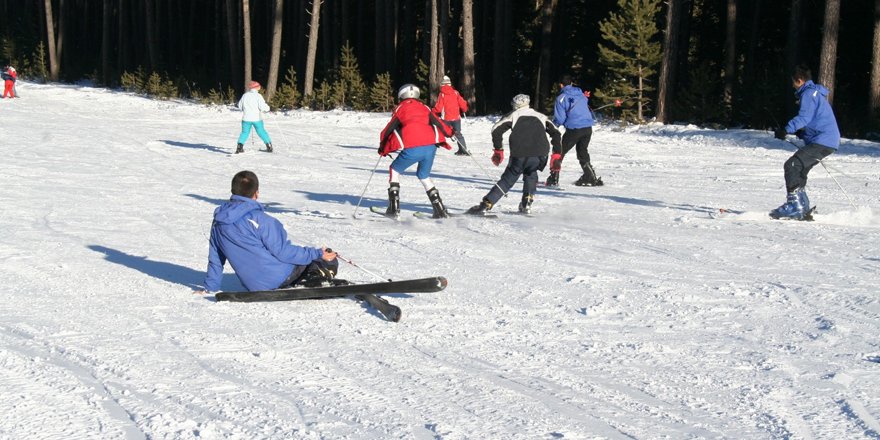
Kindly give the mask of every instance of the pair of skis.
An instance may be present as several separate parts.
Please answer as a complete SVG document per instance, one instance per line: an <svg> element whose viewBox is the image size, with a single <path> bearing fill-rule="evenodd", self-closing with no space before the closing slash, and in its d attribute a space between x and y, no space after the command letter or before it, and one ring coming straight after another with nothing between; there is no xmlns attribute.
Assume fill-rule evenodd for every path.
<svg viewBox="0 0 880 440"><path fill-rule="evenodd" d="M451 213L447 211L448 217L466 217L489 218L497 218L498 216L492 213L488 213L476 215L471 215L464 212L458 213ZM371 206L370 211L388 218L395 219L395 220L399 218L398 216L393 216L386 214L386 210L378 206ZM412 212L414 217L424 219L434 219L433 214L419 211Z"/></svg>
<svg viewBox="0 0 880 440"><path fill-rule="evenodd" d="M215 295L216 301L247 302L285 301L320 299L354 296L358 299L366 302L377 310L390 321L397 322L401 319L402 313L400 308L377 296L382 294L405 293L425 293L436 292L444 290L448 283L446 278L438 276L428 278L360 284L351 284L341 280L334 280L334 285L315 287L298 287L261 291L239 292L220 292Z"/></svg>

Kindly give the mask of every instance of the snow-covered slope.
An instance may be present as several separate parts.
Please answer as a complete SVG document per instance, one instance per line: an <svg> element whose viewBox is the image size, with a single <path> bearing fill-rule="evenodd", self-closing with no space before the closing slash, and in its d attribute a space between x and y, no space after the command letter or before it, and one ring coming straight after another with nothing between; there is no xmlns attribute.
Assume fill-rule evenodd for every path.
<svg viewBox="0 0 880 440"><path fill-rule="evenodd" d="M381 160L355 219L352 214L377 160L377 140L388 114L300 111L266 116L277 153L265 154L249 141L245 154L232 156L241 114L230 109L158 101L92 88L21 83L22 99L0 101L3 171L0 219L0 438L399 438L412 439L756 438L876 439L880 434L880 302L880 222L873 213L880 200L880 146L850 139L826 164L858 208L854 208L822 166L811 171L809 193L819 210L815 223L770 221L765 212L785 201L781 165L794 148L763 131L716 131L682 126L596 127L590 151L605 187L581 188L569 184L579 176L573 153L563 166L564 191L538 191L533 217L502 214L517 208L520 186L498 204L499 219L420 220L408 215L397 223L368 212L365 206L385 204L388 158ZM255 171L261 179L261 199L300 245L329 246L368 270L396 279L444 275L450 286L440 293L388 296L405 313L400 324L385 321L373 310L350 299L258 304L222 303L192 293L203 281L212 211L229 196L230 177L242 168ZM433 177L448 207L462 209L477 203L502 171L489 163L491 118L469 118L463 127L474 158L439 151ZM427 196L413 174L402 177L402 209L430 211ZM340 276L355 281L373 281L369 274L343 263ZM745 210L746 214L710 219L719 208ZM240 289L237 278L227 266L224 289Z"/></svg>

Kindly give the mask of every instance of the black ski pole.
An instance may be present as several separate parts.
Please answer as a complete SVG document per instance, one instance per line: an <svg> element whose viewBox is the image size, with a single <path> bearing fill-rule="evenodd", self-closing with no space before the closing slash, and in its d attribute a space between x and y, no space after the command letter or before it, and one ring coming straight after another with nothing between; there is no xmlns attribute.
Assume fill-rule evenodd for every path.
<svg viewBox="0 0 880 440"><path fill-rule="evenodd" d="M356 215L364 196L367 190L375 172L378 167L379 163L384 156L380 156L376 163L364 188L362 192L355 208L352 214L352 218L357 218Z"/></svg>

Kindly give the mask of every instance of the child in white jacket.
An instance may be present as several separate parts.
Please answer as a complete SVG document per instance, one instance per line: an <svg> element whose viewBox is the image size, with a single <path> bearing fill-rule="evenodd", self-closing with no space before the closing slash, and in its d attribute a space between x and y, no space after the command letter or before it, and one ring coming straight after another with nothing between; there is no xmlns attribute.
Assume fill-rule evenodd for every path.
<svg viewBox="0 0 880 440"><path fill-rule="evenodd" d="M261 85L256 81L251 81L249 85L249 90L242 97L238 103L238 108L243 112L242 125L242 130L239 137L235 154L243 152L243 144L248 138L253 127L259 136L266 145L267 152L272 152L273 148L271 140L264 127L261 112L268 112L270 108L262 96L259 92Z"/></svg>

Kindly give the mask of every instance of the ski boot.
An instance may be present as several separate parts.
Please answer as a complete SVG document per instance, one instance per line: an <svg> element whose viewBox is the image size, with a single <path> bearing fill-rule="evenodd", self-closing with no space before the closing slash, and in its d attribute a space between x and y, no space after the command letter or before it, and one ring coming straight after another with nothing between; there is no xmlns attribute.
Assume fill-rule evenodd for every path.
<svg viewBox="0 0 880 440"><path fill-rule="evenodd" d="M597 177L595 171L589 162L582 164L583 174L574 184L577 186L603 186L604 184L601 179L602 178Z"/></svg>
<svg viewBox="0 0 880 440"><path fill-rule="evenodd" d="M479 216L486 215L489 210L493 207L493 204L484 198L479 205L476 205L470 208L466 212L466 214Z"/></svg>
<svg viewBox="0 0 880 440"><path fill-rule="evenodd" d="M243 144L241 143L237 143L237 146L234 154L244 153L243 152Z"/></svg>
<svg viewBox="0 0 880 440"><path fill-rule="evenodd" d="M266 143L266 151L270 153L274 152L273 151L273 147L272 143Z"/></svg>
<svg viewBox="0 0 880 440"><path fill-rule="evenodd" d="M580 178L574 182L574 185L579 186L603 186L604 182L598 177L591 179L584 175Z"/></svg>
<svg viewBox="0 0 880 440"><path fill-rule="evenodd" d="M460 145L462 144L459 144L458 152L457 150L454 154L458 156L471 156L471 153L465 148Z"/></svg>
<svg viewBox="0 0 880 440"><path fill-rule="evenodd" d="M518 212L525 214L531 214L531 205L534 199L534 196L530 194L524 194L522 198L521 202L518 207Z"/></svg>
<svg viewBox="0 0 880 440"><path fill-rule="evenodd" d="M558 187L559 177L559 171L551 171L545 183L546 188L547 187Z"/></svg>
<svg viewBox="0 0 880 440"><path fill-rule="evenodd" d="M433 211L432 218L448 218L449 215L439 195L439 191L435 188L432 188L426 192L432 205Z"/></svg>
<svg viewBox="0 0 880 440"><path fill-rule="evenodd" d="M769 213L770 217L776 219L785 219L804 220L804 210L798 192L794 191L787 194L787 199L785 203L779 207L773 210Z"/></svg>
<svg viewBox="0 0 880 440"><path fill-rule="evenodd" d="M398 182L392 182L388 190L389 203L385 214L387 217L397 219L400 215L400 206L399 193L400 187Z"/></svg>

